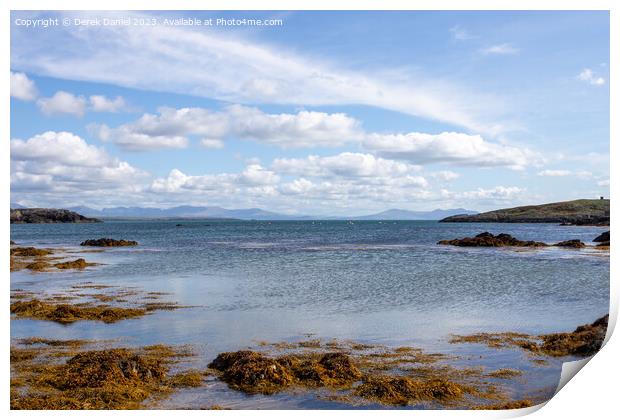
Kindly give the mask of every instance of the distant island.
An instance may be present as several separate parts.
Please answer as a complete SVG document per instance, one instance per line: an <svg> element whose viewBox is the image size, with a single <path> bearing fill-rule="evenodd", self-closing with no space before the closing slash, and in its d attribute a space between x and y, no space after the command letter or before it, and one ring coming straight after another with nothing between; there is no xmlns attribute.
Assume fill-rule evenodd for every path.
<svg viewBox="0 0 620 420"><path fill-rule="evenodd" d="M593 225L608 226L610 219L610 199L584 199L538 205L522 206L491 211L474 215L456 215L443 218L439 222L467 222L471 223L478 222L507 223L558 223L570 225Z"/></svg>
<svg viewBox="0 0 620 420"><path fill-rule="evenodd" d="M86 217L73 211L62 209L36 208L21 208L19 209L11 209L10 214L10 223L13 224L38 223L93 223L102 222L99 219Z"/></svg>

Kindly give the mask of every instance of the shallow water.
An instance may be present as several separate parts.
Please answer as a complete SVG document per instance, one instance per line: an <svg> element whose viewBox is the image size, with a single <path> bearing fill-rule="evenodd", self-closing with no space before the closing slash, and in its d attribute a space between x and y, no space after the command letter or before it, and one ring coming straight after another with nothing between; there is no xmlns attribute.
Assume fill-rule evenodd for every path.
<svg viewBox="0 0 620 420"><path fill-rule="evenodd" d="M107 221L102 224L11 225L11 239L22 245L63 247L70 252L84 252L79 243L87 238L109 237L137 240L141 245L134 248L116 248L82 255L86 260L105 264L79 272L11 273L11 287L32 290L60 291L78 281L139 287L147 291L172 292L171 299L192 307L109 324L83 321L66 326L44 321L11 320L11 337L42 336L60 338L122 339L123 344L138 345L158 343L194 344L199 354L194 364L202 368L219 353L257 344L257 340L275 341L304 339L304 334L392 345L412 345L434 351L470 354L474 365L483 354L485 367L520 367L529 373L513 390L515 397L539 391L550 393L557 383L561 361L553 361L549 366L532 368L532 363L520 351L490 351L481 345L448 345L449 335L486 331L517 331L541 333L571 330L608 312L609 300L609 255L603 252L549 248L540 250L472 249L436 245L437 240L476 235L483 231L509 233L520 239L553 242L577 238L587 243L607 228L559 226L552 224L446 224L424 221L327 221L281 222L191 220L139 221ZM163 406L200 406L214 403L237 407L288 408L344 408L344 404L320 400L311 394L280 394L276 396L245 396L230 390L217 381L202 389L181 391Z"/></svg>

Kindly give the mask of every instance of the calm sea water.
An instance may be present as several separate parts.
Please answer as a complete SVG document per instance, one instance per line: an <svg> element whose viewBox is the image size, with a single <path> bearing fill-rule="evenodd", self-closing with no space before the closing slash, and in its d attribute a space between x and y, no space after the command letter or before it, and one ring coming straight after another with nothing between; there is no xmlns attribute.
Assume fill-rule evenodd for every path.
<svg viewBox="0 0 620 420"><path fill-rule="evenodd" d="M139 287L147 291L171 292L171 299L192 307L112 324L80 322L65 326L43 321L11 320L11 337L46 336L69 338L118 339L133 345L158 343L193 344L198 350L200 367L205 365L218 353L256 344L257 340L277 341L299 339L310 333L322 338L335 338L396 345L414 345L445 352L486 352L481 346L457 347L446 342L450 334L506 330L539 333L569 330L609 312L609 255L591 250L545 250L471 249L435 245L438 240L474 235L484 231L509 233L518 238L552 242L576 238L588 243L606 228L558 226L554 224L446 224L429 221L290 221L283 222L190 220L138 221L107 221L101 224L11 225L11 239L22 245L62 247L79 253L79 243L88 238L108 237L138 240L140 247L120 248L82 255L88 260L104 264L81 272L11 273L11 287L33 290L59 291L78 281ZM214 382L206 398L203 391L188 391L175 396L170 404L199 405L208 400L241 407L339 407L338 403L321 402L302 396L244 397ZM560 365L553 364L545 370L533 372L537 388L552 388L557 381ZM525 363L517 351L493 356L489 364L519 366ZM515 395L527 394L533 387L526 385L515 390Z"/></svg>

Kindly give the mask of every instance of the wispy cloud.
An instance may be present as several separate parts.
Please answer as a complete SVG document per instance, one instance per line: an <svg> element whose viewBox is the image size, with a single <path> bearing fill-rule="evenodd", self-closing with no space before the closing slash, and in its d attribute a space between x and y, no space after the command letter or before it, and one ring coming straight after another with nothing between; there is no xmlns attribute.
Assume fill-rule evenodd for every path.
<svg viewBox="0 0 620 420"><path fill-rule="evenodd" d="M477 38L478 37L472 34L467 30L459 25L456 25L452 27L449 30L452 35L453 39L460 41L469 40Z"/></svg>
<svg viewBox="0 0 620 420"><path fill-rule="evenodd" d="M480 53L487 55L514 55L519 53L520 51L519 49L508 43L505 43L494 45L480 49Z"/></svg>
<svg viewBox="0 0 620 420"><path fill-rule="evenodd" d="M604 85L606 82L604 78L596 75L594 71L586 67L577 77L578 80L585 82L591 85L600 86Z"/></svg>
<svg viewBox="0 0 620 420"><path fill-rule="evenodd" d="M368 72L346 68L322 58L304 56L272 46L210 30L173 27L106 27L84 29L58 28L52 33L48 31L29 31L19 27L12 28L11 62L16 69L59 78L110 83L127 87L192 94L240 103L266 103L310 106L356 104L373 106L451 124L487 134L493 134L502 129L502 112L506 104L496 95L470 91L463 86L441 80L435 80L422 72L397 82L376 72Z"/></svg>

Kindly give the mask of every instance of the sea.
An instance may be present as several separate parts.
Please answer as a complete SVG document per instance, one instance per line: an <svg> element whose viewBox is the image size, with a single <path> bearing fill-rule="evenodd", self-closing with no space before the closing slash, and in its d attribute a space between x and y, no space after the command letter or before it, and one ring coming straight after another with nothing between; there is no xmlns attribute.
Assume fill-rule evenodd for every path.
<svg viewBox="0 0 620 420"><path fill-rule="evenodd" d="M66 326L52 322L23 319L11 319L11 339L38 336L63 339L76 338L111 340L126 347L154 344L191 345L196 352L192 367L202 369L220 352L255 347L261 342L297 341L309 338L347 340L371 344L420 347L428 351L459 355L460 363L494 368L507 367L525 370L528 374L510 389L515 399L537 393L554 394L564 360L553 361L544 367L534 367L521 350L496 351L477 344L450 344L451 334L512 331L536 334L574 330L578 325L592 322L609 311L610 254L590 247L581 250L556 248L463 248L436 244L440 240L471 236L484 232L511 234L519 239L552 243L577 238L588 244L608 227L562 226L551 224L440 223L436 221L251 221L196 219L167 220L110 220L92 224L33 224L11 225L11 239L21 246L61 248L66 252L100 264L81 271L31 273L27 271L11 272L11 288L50 293L61 292L79 282L138 288L147 292L166 292L166 298L186 307L171 311L158 311L142 318L125 320L111 324L83 320ZM158 408L196 408L212 404L235 408L353 408L343 402L324 400L311 393L247 395L229 389L214 378L204 388L184 390L159 403ZM83 240L104 237L139 241L136 247L107 248L97 253L79 245ZM372 404L360 408L380 408Z"/></svg>

